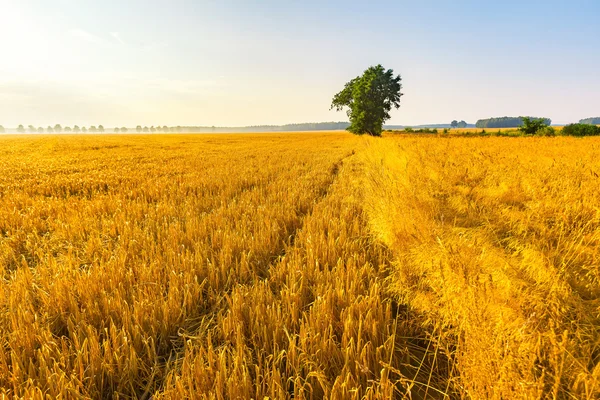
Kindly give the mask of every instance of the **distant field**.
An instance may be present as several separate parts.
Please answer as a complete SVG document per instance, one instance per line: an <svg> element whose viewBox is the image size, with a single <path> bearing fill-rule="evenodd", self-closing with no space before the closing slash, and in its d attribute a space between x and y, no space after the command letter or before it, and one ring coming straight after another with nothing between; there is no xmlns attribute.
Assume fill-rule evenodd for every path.
<svg viewBox="0 0 600 400"><path fill-rule="evenodd" d="M342 132L277 134L198 135L2 136L0 145L0 393L11 398L155 398L275 399L504 398L599 398L600 383L600 138L444 138L435 136L387 135L382 138L358 137Z"/></svg>

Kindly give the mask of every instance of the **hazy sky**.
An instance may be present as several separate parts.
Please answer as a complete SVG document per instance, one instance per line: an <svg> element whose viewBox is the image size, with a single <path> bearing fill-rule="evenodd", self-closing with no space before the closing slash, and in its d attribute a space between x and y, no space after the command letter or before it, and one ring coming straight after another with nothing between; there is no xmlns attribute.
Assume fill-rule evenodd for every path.
<svg viewBox="0 0 600 400"><path fill-rule="evenodd" d="M203 125L232 126L346 120L346 114L329 111L331 98L347 81L378 62L402 75L405 95L400 109L392 114L392 124L446 123L456 118L474 122L481 117L526 115L547 116L561 124L600 114L600 1L483 1L393 1L177 0L0 0L0 125L62 125Z"/></svg>

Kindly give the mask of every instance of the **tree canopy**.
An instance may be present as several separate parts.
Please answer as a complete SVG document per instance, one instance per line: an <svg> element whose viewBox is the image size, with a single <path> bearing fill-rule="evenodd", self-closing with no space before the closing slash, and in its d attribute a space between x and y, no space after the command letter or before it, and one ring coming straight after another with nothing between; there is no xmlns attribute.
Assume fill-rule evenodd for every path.
<svg viewBox="0 0 600 400"><path fill-rule="evenodd" d="M519 130L525 134L530 135L534 135L543 129L549 126L547 119L541 118L522 117L522 126L519 127Z"/></svg>
<svg viewBox="0 0 600 400"><path fill-rule="evenodd" d="M348 107L347 114L351 123L347 130L356 134L367 134L375 136L380 136L382 132L384 123L389 119L392 108L400 108L401 88L401 75L395 76L392 69L386 70L380 65L369 67L362 75L357 77L346 83L344 89L335 95L332 100L331 108L341 111L344 107Z"/></svg>

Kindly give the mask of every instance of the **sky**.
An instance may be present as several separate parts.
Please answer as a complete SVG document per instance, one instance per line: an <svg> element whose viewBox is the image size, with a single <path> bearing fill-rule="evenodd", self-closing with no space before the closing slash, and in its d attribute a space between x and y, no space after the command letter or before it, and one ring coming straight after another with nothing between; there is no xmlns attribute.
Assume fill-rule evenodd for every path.
<svg viewBox="0 0 600 400"><path fill-rule="evenodd" d="M402 76L403 94L400 110L394 110L388 124L409 125L447 123L455 119L473 123L479 118L526 115L551 117L554 123L567 123L600 115L600 1L569 0L473 1L392 1L178 0L0 0L0 124L5 126L92 125L116 126L157 125L238 126L348 120L344 112L330 111L331 98L350 80L372 65L381 64Z"/></svg>

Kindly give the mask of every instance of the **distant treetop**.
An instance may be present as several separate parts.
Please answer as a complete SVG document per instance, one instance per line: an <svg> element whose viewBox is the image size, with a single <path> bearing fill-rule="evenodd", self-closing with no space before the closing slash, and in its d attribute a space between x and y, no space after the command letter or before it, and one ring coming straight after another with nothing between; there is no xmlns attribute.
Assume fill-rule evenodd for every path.
<svg viewBox="0 0 600 400"><path fill-rule="evenodd" d="M579 123L581 124L596 125L600 125L600 117L595 117L591 118L588 118L580 120Z"/></svg>

